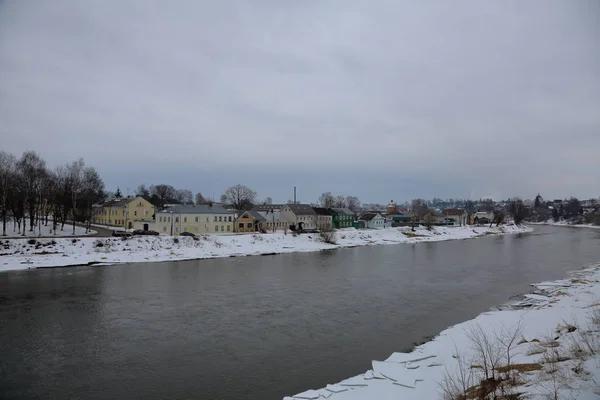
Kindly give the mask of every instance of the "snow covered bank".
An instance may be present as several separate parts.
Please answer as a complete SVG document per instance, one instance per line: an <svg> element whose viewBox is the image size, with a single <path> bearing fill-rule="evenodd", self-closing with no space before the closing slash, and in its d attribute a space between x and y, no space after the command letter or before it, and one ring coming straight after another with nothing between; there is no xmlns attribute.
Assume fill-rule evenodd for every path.
<svg viewBox="0 0 600 400"><path fill-rule="evenodd" d="M572 224L567 221L563 220L557 222L552 220L549 220L545 222L530 222L527 224L536 225L544 225L561 226L570 227L583 228L587 228L600 229L600 226L591 224Z"/></svg>
<svg viewBox="0 0 600 400"><path fill-rule="evenodd" d="M588 269L572 273L569 279L532 285L536 290L519 300L482 314L474 319L451 327L429 342L417 347L410 353L394 353L384 361L372 361L372 368L365 373L321 389L308 391L285 399L321 399L344 400L373 399L384 400L425 399L514 398L508 395L523 394L518 398L539 399L599 399L600 392L600 264Z"/></svg>
<svg viewBox="0 0 600 400"><path fill-rule="evenodd" d="M420 226L413 232L408 228L391 228L380 230L356 230L352 228L335 232L335 244L324 243L319 234L304 234L296 236L281 233L232 235L209 235L196 238L186 237L148 236L133 237L126 240L119 238L37 239L39 240L0 239L0 271L41 267L49 267L103 263L146 262L224 257L314 251L348 247L387 244L429 242L456 239L464 239L494 234L530 232L531 228L510 225L497 228L477 227L437 227L430 230Z"/></svg>
<svg viewBox="0 0 600 400"><path fill-rule="evenodd" d="M0 241L6 238L27 238L50 237L55 236L59 237L70 236L75 236L92 235L97 233L95 230L90 230L86 232L86 228L78 226L75 227L75 234L73 235L73 226L66 223L63 230L61 230L61 224L58 224L56 234L53 230L52 220L47 226L42 224L42 226L36 225L34 231L29 231L29 221L27 221L27 227L25 231L25 237L21 234L12 222L7 223L7 237L0 236ZM2 234L1 227L0 225L0 234Z"/></svg>

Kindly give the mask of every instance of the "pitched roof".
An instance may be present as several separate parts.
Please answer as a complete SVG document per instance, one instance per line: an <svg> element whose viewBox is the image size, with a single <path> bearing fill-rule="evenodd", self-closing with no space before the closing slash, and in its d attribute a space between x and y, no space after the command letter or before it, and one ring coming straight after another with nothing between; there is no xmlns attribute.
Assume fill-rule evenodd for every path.
<svg viewBox="0 0 600 400"><path fill-rule="evenodd" d="M157 212L163 214L169 214L172 212L176 214L235 214L235 212L227 210L221 206L213 205L212 206L203 204L201 205L177 205Z"/></svg>
<svg viewBox="0 0 600 400"><path fill-rule="evenodd" d="M114 208L121 207L125 206L130 203L133 199L130 199L125 198L121 199L110 200L100 205L103 207L110 207Z"/></svg>
<svg viewBox="0 0 600 400"><path fill-rule="evenodd" d="M280 211L277 210L273 210L273 212L269 211L257 211L257 213L263 217L266 222L287 222L287 220L286 220L281 216Z"/></svg>
<svg viewBox="0 0 600 400"><path fill-rule="evenodd" d="M279 210L285 206L285 204L261 204L259 205L255 205L252 209L252 210L257 211L264 211Z"/></svg>
<svg viewBox="0 0 600 400"><path fill-rule="evenodd" d="M380 215L380 213L376 212L378 213L366 213L362 214L359 218L359 220L368 221L372 220L378 215Z"/></svg>
<svg viewBox="0 0 600 400"><path fill-rule="evenodd" d="M327 216L331 216L331 214L328 210L327 208L321 207L312 207L316 214L319 215Z"/></svg>
<svg viewBox="0 0 600 400"><path fill-rule="evenodd" d="M350 215L354 215L354 214L350 209L346 208L332 208L336 213L341 214Z"/></svg>
<svg viewBox="0 0 600 400"><path fill-rule="evenodd" d="M251 211L245 211L237 218L240 218L244 216L246 214L253 218L255 218L253 219L260 222L264 222L267 220L257 211L249 210Z"/></svg>
<svg viewBox="0 0 600 400"><path fill-rule="evenodd" d="M316 215L316 213L310 205L302 204L287 204L286 206L296 215Z"/></svg>

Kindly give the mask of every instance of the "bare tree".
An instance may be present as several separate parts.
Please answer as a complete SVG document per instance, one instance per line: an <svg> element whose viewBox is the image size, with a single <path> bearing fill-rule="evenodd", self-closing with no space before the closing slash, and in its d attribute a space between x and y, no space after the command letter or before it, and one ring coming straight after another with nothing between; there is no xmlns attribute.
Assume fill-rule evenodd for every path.
<svg viewBox="0 0 600 400"><path fill-rule="evenodd" d="M11 187L12 179L14 175L16 167L16 158L11 154L0 150L0 212L2 220L2 235L6 237L6 226L8 210L9 209L8 198Z"/></svg>
<svg viewBox="0 0 600 400"><path fill-rule="evenodd" d="M36 213L43 182L46 172L46 163L38 154L32 151L25 151L16 166L21 172L22 185L25 197L25 201L28 205L28 209L30 225L30 231L34 230L36 216Z"/></svg>
<svg viewBox="0 0 600 400"><path fill-rule="evenodd" d="M162 184L150 186L151 201L155 206L159 207L163 207L165 204L176 201L176 191L174 187L170 185Z"/></svg>
<svg viewBox="0 0 600 400"><path fill-rule="evenodd" d="M509 203L508 210L513 220L516 225L520 225L523 220L527 217L528 213L526 208L521 199L514 199Z"/></svg>
<svg viewBox="0 0 600 400"><path fill-rule="evenodd" d="M335 197L334 204L336 208L343 208L347 207L346 199L343 195L339 195Z"/></svg>
<svg viewBox="0 0 600 400"><path fill-rule="evenodd" d="M488 198L489 199L484 199L480 200L479 205L480 208L485 211L489 213L492 213L495 209L495 204L493 200Z"/></svg>
<svg viewBox="0 0 600 400"><path fill-rule="evenodd" d="M176 191L176 198L179 204L189 204L193 203L193 199L194 199L193 193L189 190L185 189L181 189Z"/></svg>
<svg viewBox="0 0 600 400"><path fill-rule="evenodd" d="M360 207L361 203L357 196L346 196L346 202L347 208L348 208L354 212L358 211Z"/></svg>
<svg viewBox="0 0 600 400"><path fill-rule="evenodd" d="M150 191L148 187L144 184L140 184L136 190L136 196L146 197L149 198L150 196Z"/></svg>
<svg viewBox="0 0 600 400"><path fill-rule="evenodd" d="M326 208L330 208L334 207L335 199L331 192L325 192L320 195L319 199L319 203L322 207Z"/></svg>
<svg viewBox="0 0 600 400"><path fill-rule="evenodd" d="M70 182L71 188L72 212L72 220L73 236L75 233L76 224L75 226L76 219L77 201L83 189L84 173L85 164L82 158L80 158L68 166L68 178Z"/></svg>
<svg viewBox="0 0 600 400"><path fill-rule="evenodd" d="M497 210L493 212L493 217L491 221L490 222L490 227L492 227L493 223L496 223L496 226L498 226L502 223L503 223L505 219L505 215L504 212Z"/></svg>
<svg viewBox="0 0 600 400"><path fill-rule="evenodd" d="M236 210L240 211L252 206L256 202L257 193L246 186L238 184L230 187L221 195L221 202L226 205Z"/></svg>
<svg viewBox="0 0 600 400"><path fill-rule="evenodd" d="M206 200L202 194L203 193L197 192L195 196L195 204L202 204L206 203Z"/></svg>
<svg viewBox="0 0 600 400"><path fill-rule="evenodd" d="M104 184L96 170L92 167L85 168L83 173L82 192L81 194L85 203L84 206L84 217L86 224L86 232L89 231L93 214L93 205L103 199L104 193Z"/></svg>

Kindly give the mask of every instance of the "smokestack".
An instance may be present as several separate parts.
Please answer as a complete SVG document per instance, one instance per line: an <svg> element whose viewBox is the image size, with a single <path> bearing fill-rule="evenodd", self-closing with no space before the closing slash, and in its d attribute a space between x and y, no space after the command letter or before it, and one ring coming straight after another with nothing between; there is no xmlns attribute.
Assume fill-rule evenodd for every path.
<svg viewBox="0 0 600 400"><path fill-rule="evenodd" d="M296 186L294 186L294 204L297 204L296 195Z"/></svg>

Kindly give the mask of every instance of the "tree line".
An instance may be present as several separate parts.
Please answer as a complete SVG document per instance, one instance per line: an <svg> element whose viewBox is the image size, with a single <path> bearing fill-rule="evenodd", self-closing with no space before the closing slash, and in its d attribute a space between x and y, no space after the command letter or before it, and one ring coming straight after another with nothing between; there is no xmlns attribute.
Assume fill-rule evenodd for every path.
<svg viewBox="0 0 600 400"><path fill-rule="evenodd" d="M26 231L35 232L36 227L41 230L42 223L46 226L52 221L52 229L55 233L59 224L62 231L66 222L71 218L74 235L76 220L86 223L89 228L93 211L93 205L104 198L104 184L94 167L86 166L83 158L52 168L48 167L45 160L34 151L26 151L18 158L10 153L0 150L0 216L2 220L2 235L6 236L7 223L12 219L13 229L24 236Z"/></svg>

